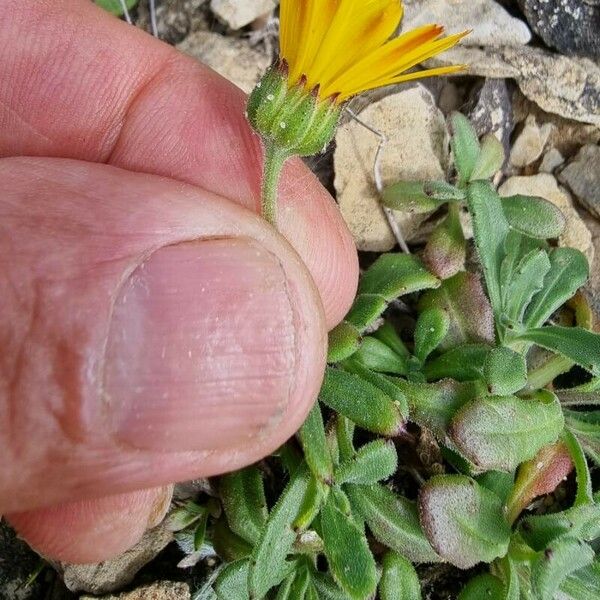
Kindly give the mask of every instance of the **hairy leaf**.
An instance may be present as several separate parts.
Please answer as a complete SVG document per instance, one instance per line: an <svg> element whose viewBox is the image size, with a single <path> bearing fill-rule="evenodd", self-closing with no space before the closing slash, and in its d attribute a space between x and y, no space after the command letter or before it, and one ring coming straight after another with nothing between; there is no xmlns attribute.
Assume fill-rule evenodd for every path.
<svg viewBox="0 0 600 600"><path fill-rule="evenodd" d="M564 409L566 428L573 433L581 445L586 455L598 466L600 466L600 411L585 412L573 411Z"/></svg>
<svg viewBox="0 0 600 600"><path fill-rule="evenodd" d="M333 462L328 447L321 410L318 401L313 407L304 423L298 433L299 438L304 452L305 459L315 477L319 480L326 483L331 483L333 472Z"/></svg>
<svg viewBox="0 0 600 600"><path fill-rule="evenodd" d="M385 298L379 294L359 294L356 298L345 320L353 325L361 332L375 322L387 308L387 302Z"/></svg>
<svg viewBox="0 0 600 600"><path fill-rule="evenodd" d="M486 358L484 369L486 381L489 387L490 392L494 395L506 396L517 392L523 388L527 382L527 368L525 360L522 355L515 352L505 347L499 347L491 350Z"/></svg>
<svg viewBox="0 0 600 600"><path fill-rule="evenodd" d="M476 576L470 580L460 593L457 600L506 600L506 593L504 584L499 578L489 573L484 573Z"/></svg>
<svg viewBox="0 0 600 600"><path fill-rule="evenodd" d="M424 368L424 372L428 380L451 378L459 381L484 380L484 367L487 356L491 349L491 346L483 344L465 344L451 349L427 362Z"/></svg>
<svg viewBox="0 0 600 600"><path fill-rule="evenodd" d="M221 517L216 523L212 530L212 543L215 551L224 561L232 562L249 556L252 550L252 546L242 538L238 536L230 530L225 518Z"/></svg>
<svg viewBox="0 0 600 600"><path fill-rule="evenodd" d="M417 321L414 336L415 346L414 355L423 363L427 358L439 345L446 337L448 333L450 325L448 314L445 310L438 308L431 308L423 311L420 315Z"/></svg>
<svg viewBox="0 0 600 600"><path fill-rule="evenodd" d="M337 363L351 356L360 348L361 342L361 335L359 330L352 324L347 321L343 321L328 333L328 346L327 363Z"/></svg>
<svg viewBox="0 0 600 600"><path fill-rule="evenodd" d="M390 477L397 470L398 459L395 447L392 441L376 440L361 447L353 458L340 464L335 473L335 480L337 484L352 483L369 485Z"/></svg>
<svg viewBox="0 0 600 600"><path fill-rule="evenodd" d="M484 136L481 141L481 149L476 163L470 178L471 181L482 180L486 180L491 178L501 169L505 159L504 147L498 138L494 134L490 133Z"/></svg>
<svg viewBox="0 0 600 600"><path fill-rule="evenodd" d="M379 595L382 600L419 600L422 598L419 578L411 562L402 556L393 551L387 553L384 557L382 563L382 574L379 586Z"/></svg>
<svg viewBox="0 0 600 600"><path fill-rule="evenodd" d="M503 516L501 500L494 493L479 485L474 479L461 475L440 475L432 478L422 486L419 496L419 511L420 519L429 541L440 556L459 568L467 569L482 561L489 562L506 553L510 538L510 529Z"/></svg>
<svg viewBox="0 0 600 600"><path fill-rule="evenodd" d="M243 559L229 564L221 571L214 585L214 589L219 600L250 600L248 585L249 559Z"/></svg>
<svg viewBox="0 0 600 600"><path fill-rule="evenodd" d="M571 459L575 468L577 480L577 488L574 506L580 506L594 503L591 476L588 464L582 447L577 438L566 428L561 437L570 454Z"/></svg>
<svg viewBox="0 0 600 600"><path fill-rule="evenodd" d="M559 238L566 226L566 220L562 212L552 203L542 198L518 195L501 198L506 218L512 228L524 235L539 239Z"/></svg>
<svg viewBox="0 0 600 600"><path fill-rule="evenodd" d="M594 598L600 598L600 560L597 559L589 565L574 572L560 585L560 600L590 600Z"/></svg>
<svg viewBox="0 0 600 600"><path fill-rule="evenodd" d="M459 201L464 200L465 196L464 192L445 182L400 181L387 187L382 193L382 204L392 209L412 213L428 213L435 210L447 202Z"/></svg>
<svg viewBox="0 0 600 600"><path fill-rule="evenodd" d="M473 126L465 116L458 112L453 112L450 118L450 124L452 133L451 144L455 162L460 182L465 183L470 180L479 159L480 151L480 146L477 134Z"/></svg>
<svg viewBox="0 0 600 600"><path fill-rule="evenodd" d="M429 237L422 256L424 264L433 274L441 279L447 279L455 275L459 272L465 270L466 252L466 242L461 224L458 210L451 209L447 217L437 226Z"/></svg>
<svg viewBox="0 0 600 600"><path fill-rule="evenodd" d="M362 346L359 351L352 356L353 360L359 362L367 368L376 372L389 373L403 375L408 374L408 369L407 362L404 356L400 356L384 343L373 337L369 336L364 339Z"/></svg>

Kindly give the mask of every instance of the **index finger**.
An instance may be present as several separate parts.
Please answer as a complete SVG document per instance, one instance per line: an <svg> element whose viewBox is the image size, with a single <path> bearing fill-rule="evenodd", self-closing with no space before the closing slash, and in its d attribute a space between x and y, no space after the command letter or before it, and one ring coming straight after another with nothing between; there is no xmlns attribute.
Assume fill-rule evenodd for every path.
<svg viewBox="0 0 600 600"><path fill-rule="evenodd" d="M262 154L260 142L247 125L244 114L245 96L238 88L201 64L105 13L88 0L0 0L0 45L4 63L0 75L0 156L28 155L66 157L111 164L131 170L158 174L200 186L258 211ZM321 294L328 325L333 326L343 317L353 299L358 271L355 247L331 197L298 159L287 164L280 187L280 228L307 265Z"/></svg>

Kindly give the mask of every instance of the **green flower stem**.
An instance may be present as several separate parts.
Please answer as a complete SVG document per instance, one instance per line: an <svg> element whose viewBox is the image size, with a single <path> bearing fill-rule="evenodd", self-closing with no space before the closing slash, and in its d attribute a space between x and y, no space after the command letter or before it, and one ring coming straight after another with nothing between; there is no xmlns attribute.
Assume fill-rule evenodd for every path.
<svg viewBox="0 0 600 600"><path fill-rule="evenodd" d="M261 198L261 212L263 217L272 225L277 229L277 218L278 184L283 165L289 156L287 152L274 144L265 144L265 155L263 169L263 176Z"/></svg>

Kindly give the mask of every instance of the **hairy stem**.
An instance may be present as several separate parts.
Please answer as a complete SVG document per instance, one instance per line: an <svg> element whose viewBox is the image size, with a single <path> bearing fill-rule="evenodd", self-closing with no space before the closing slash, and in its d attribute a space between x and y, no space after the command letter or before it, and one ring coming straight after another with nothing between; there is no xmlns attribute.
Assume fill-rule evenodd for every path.
<svg viewBox="0 0 600 600"><path fill-rule="evenodd" d="M272 143L265 146L265 155L263 169L263 176L261 198L261 212L263 217L272 225L277 228L277 218L278 184L283 165L289 155Z"/></svg>

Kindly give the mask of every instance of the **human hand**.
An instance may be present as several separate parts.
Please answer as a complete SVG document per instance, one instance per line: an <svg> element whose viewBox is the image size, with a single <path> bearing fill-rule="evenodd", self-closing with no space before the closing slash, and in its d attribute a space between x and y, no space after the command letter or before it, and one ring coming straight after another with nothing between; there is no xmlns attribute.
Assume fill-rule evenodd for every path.
<svg viewBox="0 0 600 600"><path fill-rule="evenodd" d="M0 33L3 67L0 71L0 394L0 511L35 548L54 558L74 562L99 561L125 550L162 517L170 499L171 482L224 472L252 462L274 450L298 428L318 393L325 362L326 330L342 318L352 301L358 276L354 245L331 199L301 162L292 161L286 168L280 189L280 236L255 214L258 206L262 150L244 119L244 94L209 69L101 11L87 0L0 0Z"/></svg>

